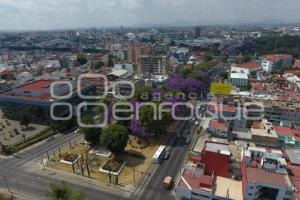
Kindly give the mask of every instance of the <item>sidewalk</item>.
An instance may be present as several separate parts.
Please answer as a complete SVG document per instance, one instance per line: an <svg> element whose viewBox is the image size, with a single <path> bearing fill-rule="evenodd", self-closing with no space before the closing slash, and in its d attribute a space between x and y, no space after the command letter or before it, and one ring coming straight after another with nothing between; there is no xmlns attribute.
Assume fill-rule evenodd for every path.
<svg viewBox="0 0 300 200"><path fill-rule="evenodd" d="M36 161L31 166L29 171L36 174L47 177L51 179L60 180L64 180L70 183L92 188L98 190L113 193L118 195L122 195L126 191L126 187L124 187L120 185L112 184L114 183L105 182L97 180L87 177L71 173L65 172L51 168L46 167L43 171Z"/></svg>

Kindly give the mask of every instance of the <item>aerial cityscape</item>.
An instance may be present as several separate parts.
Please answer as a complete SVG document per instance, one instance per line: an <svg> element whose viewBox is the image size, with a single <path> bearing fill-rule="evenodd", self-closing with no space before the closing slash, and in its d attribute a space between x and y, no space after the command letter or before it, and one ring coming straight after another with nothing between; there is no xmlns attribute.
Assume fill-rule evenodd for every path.
<svg viewBox="0 0 300 200"><path fill-rule="evenodd" d="M105 0L0 0L0 200L253 200L300 200L300 1L294 0L222 0Z"/></svg>

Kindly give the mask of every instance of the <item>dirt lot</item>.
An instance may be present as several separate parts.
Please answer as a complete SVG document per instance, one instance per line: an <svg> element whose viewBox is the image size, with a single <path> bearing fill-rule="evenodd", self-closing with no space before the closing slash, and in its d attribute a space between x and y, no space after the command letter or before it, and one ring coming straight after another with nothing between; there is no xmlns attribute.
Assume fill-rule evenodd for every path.
<svg viewBox="0 0 300 200"><path fill-rule="evenodd" d="M124 152L119 154L114 155L114 158L127 162L124 168L118 178L118 182L122 185L135 184L146 174L147 170L152 162L152 157L157 149L163 142L168 136L162 136L157 139L151 139L148 141L141 140L131 135L128 144ZM82 155L82 159L80 159L79 163L74 165L75 173L81 174L80 164L81 165L85 166L86 160L88 161L88 165L90 170L90 174L91 178L106 182L109 182L109 175L98 171L99 169L105 165L109 158L107 157L88 154L90 148L86 145L82 143L78 143L71 148L68 144L60 149L61 154L66 152L75 154ZM67 172L73 173L72 167L73 166L58 162L62 159L59 155L59 151L57 150L54 157L53 152L50 156L52 160L46 164L48 167ZM86 166L83 173L86 177L88 175ZM112 176L112 182L116 178Z"/></svg>

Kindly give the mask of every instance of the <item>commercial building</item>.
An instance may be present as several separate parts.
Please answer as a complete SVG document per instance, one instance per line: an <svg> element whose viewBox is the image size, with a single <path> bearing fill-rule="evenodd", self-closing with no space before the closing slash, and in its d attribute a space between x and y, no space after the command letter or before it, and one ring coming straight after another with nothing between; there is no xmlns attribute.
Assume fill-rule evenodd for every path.
<svg viewBox="0 0 300 200"><path fill-rule="evenodd" d="M235 73L237 72L231 72L229 77L229 81L233 86L240 87L248 87L249 84L248 75L244 73L239 72Z"/></svg>
<svg viewBox="0 0 300 200"><path fill-rule="evenodd" d="M229 161L230 157L230 153L228 144L224 144L215 142L206 142L202 152L200 156L194 156L192 159L193 163L198 164L202 164L205 166L204 173L207 175L213 175L213 174L218 176L227 177ZM215 164L218 163L218 165Z"/></svg>
<svg viewBox="0 0 300 200"><path fill-rule="evenodd" d="M292 64L292 55L284 54L274 54L270 55L264 55L260 57L260 61L262 65L262 69L267 72L278 72L283 69L284 66L291 66Z"/></svg>
<svg viewBox="0 0 300 200"><path fill-rule="evenodd" d="M50 87L52 83L57 82L52 80L40 80L22 85L13 89L0 94L0 106L4 116L8 118L13 119L19 120L20 116L24 114L33 122L40 123L49 123L53 121L50 114L51 105L55 103L70 103L73 110L79 104L83 101L78 95L77 86L76 81L69 81L70 85L66 83L62 83L56 84L53 88L53 92L55 96L51 95ZM68 116L72 111L66 106L57 106L53 111L55 117L61 117ZM93 85L88 85L80 88L82 94L88 96L88 95L92 96L96 94L96 87ZM72 91L70 91L70 86L72 87ZM64 98L60 97L67 96Z"/></svg>
<svg viewBox="0 0 300 200"><path fill-rule="evenodd" d="M279 124L283 122L288 122L298 124L300 124L300 104L298 103L287 102L271 101L264 101L264 112L265 116L268 120L274 124ZM287 99L288 101L288 96Z"/></svg>
<svg viewBox="0 0 300 200"><path fill-rule="evenodd" d="M153 75L165 75L169 73L170 67L170 62L169 57L168 57L164 55L143 55L139 57L139 62L138 69L139 73L143 74L146 77L150 77Z"/></svg>
<svg viewBox="0 0 300 200"><path fill-rule="evenodd" d="M130 45L128 48L128 62L132 64L136 65L138 64L139 56L147 54L149 51L149 50L147 46L143 44L138 44L136 45Z"/></svg>
<svg viewBox="0 0 300 200"><path fill-rule="evenodd" d="M243 159L241 168L242 170L242 182L244 199L249 200L264 199L285 200L292 199L293 193L294 192L292 183L287 173L287 164L286 160L282 156L282 152L277 150L272 150L268 151L264 148L248 147L249 148L242 152Z"/></svg>

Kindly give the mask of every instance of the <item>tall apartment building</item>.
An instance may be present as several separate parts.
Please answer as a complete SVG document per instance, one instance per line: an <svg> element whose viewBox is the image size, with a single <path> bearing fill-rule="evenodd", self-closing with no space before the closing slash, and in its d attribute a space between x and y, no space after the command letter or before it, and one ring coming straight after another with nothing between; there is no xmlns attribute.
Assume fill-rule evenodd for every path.
<svg viewBox="0 0 300 200"><path fill-rule="evenodd" d="M147 54L149 50L147 46L142 44L140 45L130 45L128 48L128 61L129 63L137 65L138 63L139 56Z"/></svg>
<svg viewBox="0 0 300 200"><path fill-rule="evenodd" d="M139 55L138 69L139 73L143 74L144 76L159 75L165 75L169 73L170 67L170 60L168 56L162 55L141 55L140 57Z"/></svg>

